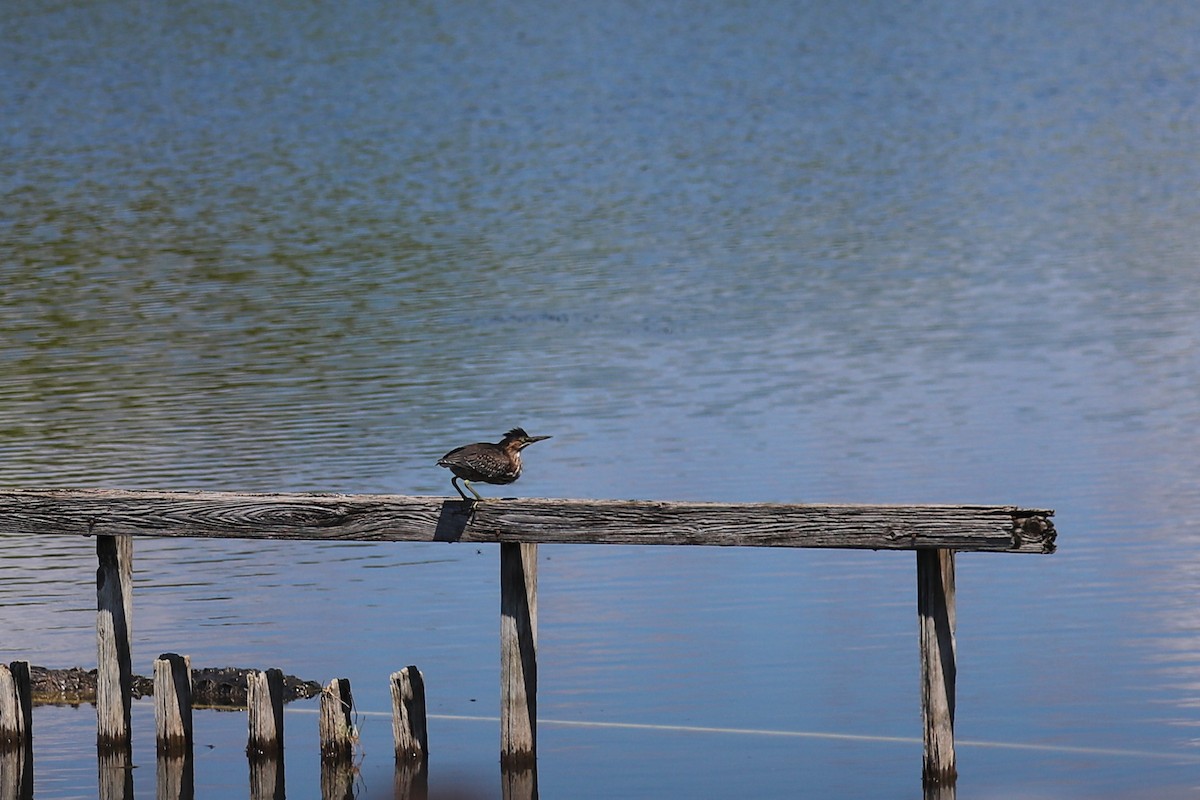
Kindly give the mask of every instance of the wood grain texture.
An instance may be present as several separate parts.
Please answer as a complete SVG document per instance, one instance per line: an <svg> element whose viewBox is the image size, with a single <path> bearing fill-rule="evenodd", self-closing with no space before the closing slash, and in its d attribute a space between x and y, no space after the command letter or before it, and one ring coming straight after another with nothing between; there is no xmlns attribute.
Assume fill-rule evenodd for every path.
<svg viewBox="0 0 1200 800"><path fill-rule="evenodd" d="M9 490L0 492L0 533L18 534L133 535L200 537L375 541L431 541L805 547L889 550L952 549L961 552L1052 553L1056 547L1052 511L1011 506L931 505L738 504L628 500L492 499L474 504L432 497L298 493L270 494L104 490Z"/></svg>

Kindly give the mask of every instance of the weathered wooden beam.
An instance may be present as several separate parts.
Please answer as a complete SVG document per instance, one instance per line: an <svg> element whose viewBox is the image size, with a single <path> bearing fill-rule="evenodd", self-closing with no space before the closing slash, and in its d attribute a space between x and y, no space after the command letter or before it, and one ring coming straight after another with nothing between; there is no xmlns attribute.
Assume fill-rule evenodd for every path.
<svg viewBox="0 0 1200 800"><path fill-rule="evenodd" d="M536 763L537 623L537 544L502 543L500 547L501 647L501 765L518 770Z"/></svg>
<svg viewBox="0 0 1200 800"><path fill-rule="evenodd" d="M131 641L132 595L132 538L126 535L100 535L95 539L99 565L97 572L97 714L98 724L97 743L100 750L128 748L130 743L130 722L132 691Z"/></svg>
<svg viewBox="0 0 1200 800"><path fill-rule="evenodd" d="M954 742L954 724L956 689L956 617L954 553L949 550L918 550L917 557L918 609L921 668L921 693L924 736L923 782L926 786L954 784L957 776Z"/></svg>
<svg viewBox="0 0 1200 800"><path fill-rule="evenodd" d="M392 720L396 760L401 761L424 761L428 756L428 741L425 691L422 673L416 666L410 665L390 675L392 706Z"/></svg>
<svg viewBox="0 0 1200 800"><path fill-rule="evenodd" d="M157 754L161 756L181 756L191 752L193 743L192 706L192 676L189 656L172 653L161 654L153 663L154 697Z"/></svg>
<svg viewBox="0 0 1200 800"><path fill-rule="evenodd" d="M102 535L124 534L164 536L374 541L433 541L811 547L890 550L951 549L958 551L1048 553L1056 547L1052 511L1011 506L917 505L736 504L610 500L498 499L472 504L439 498L391 495L269 494L103 490L9 490L0 492L0 533Z"/></svg>

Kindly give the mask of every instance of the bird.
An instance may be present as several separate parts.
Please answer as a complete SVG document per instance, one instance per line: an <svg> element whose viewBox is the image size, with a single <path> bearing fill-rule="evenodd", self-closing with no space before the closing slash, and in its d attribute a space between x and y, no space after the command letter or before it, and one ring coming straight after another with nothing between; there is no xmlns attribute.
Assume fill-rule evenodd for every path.
<svg viewBox="0 0 1200 800"><path fill-rule="evenodd" d="M451 482L464 501L471 501L458 484L460 477L477 501L484 499L470 483L473 481L504 485L514 482L520 477L522 468L521 450L533 443L551 438L551 436L531 436L520 426L507 431L499 443L482 442L466 445L450 451L436 463L440 466L449 468L453 474Z"/></svg>

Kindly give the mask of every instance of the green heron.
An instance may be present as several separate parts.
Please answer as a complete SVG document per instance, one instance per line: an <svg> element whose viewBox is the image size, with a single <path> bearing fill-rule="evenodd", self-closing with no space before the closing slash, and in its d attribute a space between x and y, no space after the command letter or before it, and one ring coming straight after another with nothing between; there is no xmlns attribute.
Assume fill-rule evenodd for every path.
<svg viewBox="0 0 1200 800"><path fill-rule="evenodd" d="M550 436L529 436L523 428L517 427L508 431L499 443L478 443L466 445L450 451L437 462L439 466L449 468L453 474L452 484L465 502L470 500L457 483L460 478L478 501L483 499L470 483L475 481L502 485L512 483L520 477L522 467L520 451L532 443L551 438Z"/></svg>

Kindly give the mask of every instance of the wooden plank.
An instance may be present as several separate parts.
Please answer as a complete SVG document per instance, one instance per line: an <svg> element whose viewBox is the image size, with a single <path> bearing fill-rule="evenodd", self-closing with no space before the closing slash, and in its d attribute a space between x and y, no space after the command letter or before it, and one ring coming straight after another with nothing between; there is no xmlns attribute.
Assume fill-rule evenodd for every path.
<svg viewBox="0 0 1200 800"><path fill-rule="evenodd" d="M132 535L370 541L432 541L805 547L910 550L927 548L987 552L1050 553L1055 547L1054 511L1013 506L921 505L736 504L613 500L495 499L473 504L439 498L391 495L269 494L103 490L9 490L0 492L0 533L23 534Z"/></svg>
<svg viewBox="0 0 1200 800"><path fill-rule="evenodd" d="M422 673L416 666L410 665L390 676L391 693L393 710L392 714L395 756L398 761L424 761L428 756L428 746L425 689Z"/></svg>
<svg viewBox="0 0 1200 800"><path fill-rule="evenodd" d="M537 637L537 544L502 543L500 549L501 635L501 765L516 770L536 763L536 703L537 681L536 649Z"/></svg>
<svg viewBox="0 0 1200 800"><path fill-rule="evenodd" d="M920 550L917 554L919 635L921 663L921 691L924 738L923 782L926 786L954 784L957 775L954 742L954 722L956 691L956 615L954 553L948 550Z"/></svg>
<svg viewBox="0 0 1200 800"><path fill-rule="evenodd" d="M157 752L159 756L181 756L191 752L193 743L192 708L192 676L189 656L166 652L153 662L153 670Z"/></svg>
<svg viewBox="0 0 1200 800"><path fill-rule="evenodd" d="M97 743L100 750L128 748L130 742L130 721L132 689L131 642L132 594L132 538L126 535L100 535L95 539L99 566L97 572L97 714L98 722Z"/></svg>

